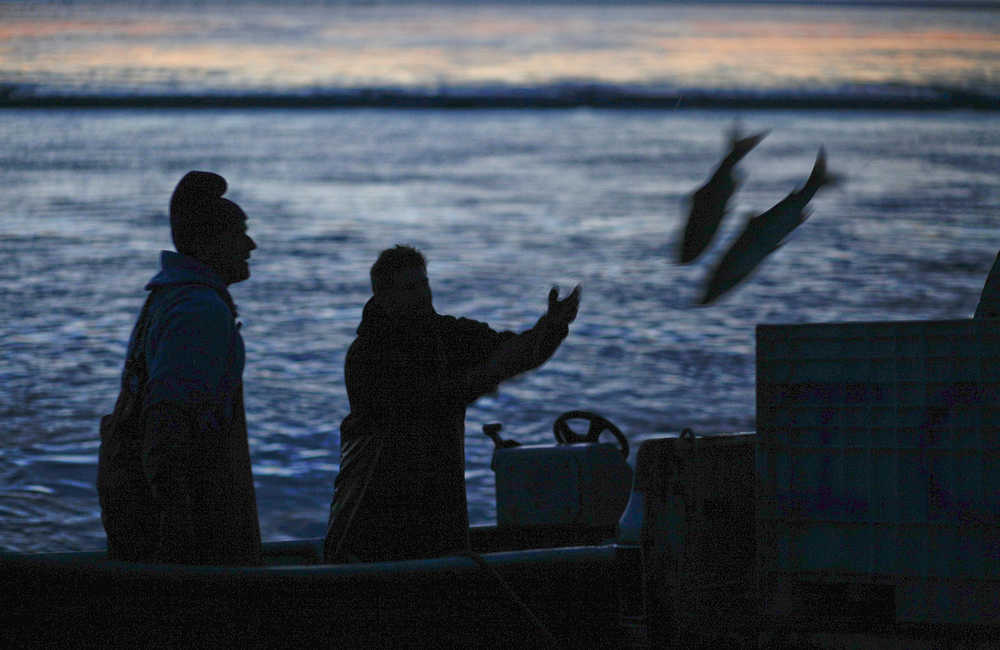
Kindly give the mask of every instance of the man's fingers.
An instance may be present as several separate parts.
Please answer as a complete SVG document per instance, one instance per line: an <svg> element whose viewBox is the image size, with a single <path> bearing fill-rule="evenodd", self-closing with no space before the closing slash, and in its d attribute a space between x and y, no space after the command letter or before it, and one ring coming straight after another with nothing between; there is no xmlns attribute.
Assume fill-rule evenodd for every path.
<svg viewBox="0 0 1000 650"><path fill-rule="evenodd" d="M577 285L568 296L561 300L558 297L558 286L553 286L549 293L548 299L549 303L549 315L558 321L571 322L575 319L578 310L581 291L581 286Z"/></svg>
<svg viewBox="0 0 1000 650"><path fill-rule="evenodd" d="M563 308L575 314L575 313L579 305L581 289L578 284L574 289L562 302Z"/></svg>

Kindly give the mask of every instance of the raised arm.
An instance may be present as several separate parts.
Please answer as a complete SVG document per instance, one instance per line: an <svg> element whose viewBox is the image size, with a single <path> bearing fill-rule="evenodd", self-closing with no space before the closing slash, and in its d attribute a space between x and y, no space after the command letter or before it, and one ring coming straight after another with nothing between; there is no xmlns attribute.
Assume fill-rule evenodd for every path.
<svg viewBox="0 0 1000 650"><path fill-rule="evenodd" d="M549 359L567 335L569 324L575 320L579 306L581 289L578 285L565 299L559 300L557 287L551 288L548 298L548 309L532 328L505 341L486 361L471 367L465 378L470 395L474 398L494 390L499 383L526 371L539 367Z"/></svg>

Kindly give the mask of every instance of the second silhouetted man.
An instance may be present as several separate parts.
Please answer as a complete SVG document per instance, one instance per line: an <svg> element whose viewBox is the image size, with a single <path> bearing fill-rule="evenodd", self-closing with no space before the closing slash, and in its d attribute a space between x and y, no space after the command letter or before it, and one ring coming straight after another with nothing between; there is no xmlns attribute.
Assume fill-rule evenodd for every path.
<svg viewBox="0 0 1000 650"><path fill-rule="evenodd" d="M568 325L576 318L579 302L579 286L561 302L556 289L550 291L548 310L532 328L522 333L498 332L482 322L435 313L423 255L412 247L398 246L382 252L370 272L373 293L345 361L345 380L351 411L341 424L341 468L336 480L325 544L325 558L327 562L378 561L431 557L468 548L468 519L465 486L464 423L466 407L482 395L494 390L501 381L545 363L568 334Z"/></svg>

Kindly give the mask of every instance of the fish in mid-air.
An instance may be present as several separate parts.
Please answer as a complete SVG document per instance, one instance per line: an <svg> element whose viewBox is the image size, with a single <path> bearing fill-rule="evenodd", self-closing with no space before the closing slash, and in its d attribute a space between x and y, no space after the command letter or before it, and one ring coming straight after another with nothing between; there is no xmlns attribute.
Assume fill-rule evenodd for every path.
<svg viewBox="0 0 1000 650"><path fill-rule="evenodd" d="M685 264L693 261L706 249L718 230L725 213L728 202L739 185L739 179L734 173L736 164L764 139L768 130L741 139L738 125L733 127L730 138L730 149L707 182L695 191L689 201L689 211L679 254L679 262Z"/></svg>
<svg viewBox="0 0 1000 650"><path fill-rule="evenodd" d="M767 256L783 245L790 234L809 217L808 204L820 188L838 183L840 178L827 170L825 150L821 147L810 175L802 188L794 191L764 213L751 217L744 230L724 255L710 277L700 303L704 305L712 302L735 286L751 273Z"/></svg>

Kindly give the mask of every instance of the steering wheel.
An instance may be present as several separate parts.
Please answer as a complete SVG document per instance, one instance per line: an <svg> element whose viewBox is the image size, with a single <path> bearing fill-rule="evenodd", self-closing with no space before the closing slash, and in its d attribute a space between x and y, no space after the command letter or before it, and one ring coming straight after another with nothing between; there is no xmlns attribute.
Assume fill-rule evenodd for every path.
<svg viewBox="0 0 1000 650"><path fill-rule="evenodd" d="M604 431L608 431L616 438L623 456L628 459L629 447L627 439L618 427L605 418L593 412L580 410L572 410L559 415L553 425L553 432L557 441L562 444L570 444L584 442L598 442L598 438ZM570 428L568 420L587 420L589 424L586 435L580 435Z"/></svg>

